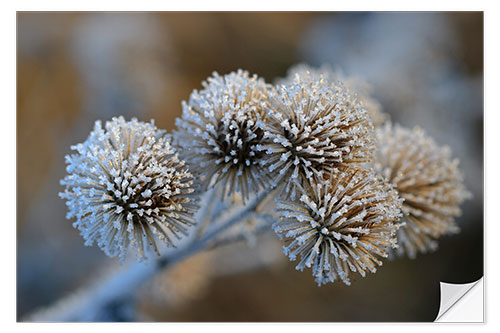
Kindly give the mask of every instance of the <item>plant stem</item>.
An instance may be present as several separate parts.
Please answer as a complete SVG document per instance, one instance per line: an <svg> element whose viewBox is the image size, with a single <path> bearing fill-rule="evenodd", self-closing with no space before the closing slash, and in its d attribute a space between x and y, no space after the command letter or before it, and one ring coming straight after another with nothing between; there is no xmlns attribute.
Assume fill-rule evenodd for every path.
<svg viewBox="0 0 500 333"><path fill-rule="evenodd" d="M220 223L214 223L215 227L204 234L199 240L195 240L186 246L170 254L162 256L155 260L153 264L133 263L113 273L109 276L58 301L54 304L33 314L26 319L30 321L86 321L109 320L104 315L110 307L117 304L122 300L128 300L132 298L136 290L150 280L159 272L207 248L211 241L237 223L243 220L254 212L257 207L269 193L269 189L258 194L248 203L240 209L234 211ZM243 239L235 236L234 242ZM199 215L200 220L206 217ZM226 245L230 242L222 242ZM216 247L210 246L211 250Z"/></svg>

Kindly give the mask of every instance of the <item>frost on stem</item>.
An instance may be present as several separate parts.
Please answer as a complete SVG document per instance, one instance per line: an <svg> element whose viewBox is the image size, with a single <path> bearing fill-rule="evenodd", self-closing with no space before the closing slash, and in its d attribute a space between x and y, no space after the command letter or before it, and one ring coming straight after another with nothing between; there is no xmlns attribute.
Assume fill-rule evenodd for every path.
<svg viewBox="0 0 500 333"><path fill-rule="evenodd" d="M388 123L376 130L378 145L373 163L375 170L394 186L404 200L402 210L404 214L403 220L407 224L398 230L397 238L400 245L396 251L399 256L406 254L413 259L419 251L423 253L437 249L436 239L445 234L458 232L458 228L454 221L455 217L461 215L460 205L465 199L470 198L470 194L463 185L463 177L458 167L459 161L451 158L451 153L448 147L440 147L418 127L412 130Z"/></svg>
<svg viewBox="0 0 500 333"><path fill-rule="evenodd" d="M151 246L159 254L156 237L170 246L174 245L173 238L180 239L192 224L192 216L197 209L192 186L192 177L171 146L165 132L156 128L153 121L149 123L140 122L136 119L126 122L122 116L106 122L105 127L98 120L86 141L71 147L77 153L66 156L67 169L68 175L60 182L66 189L59 196L67 201L68 210L67 219L76 218L75 227L79 229L88 246L96 242L109 257L119 256L124 261L130 242L137 250L139 259L144 259Z"/></svg>
<svg viewBox="0 0 500 333"><path fill-rule="evenodd" d="M202 83L203 87L201 91L193 90L188 103L183 102L183 114L176 122L177 129L174 133L174 140L180 151L182 158L186 160L192 170L200 175L205 188L219 183L228 194L240 193L244 199L248 199L249 195L263 188L269 184L266 169L259 163L265 154L255 148L262 143L263 131L258 125L265 115L264 105L266 104L268 86L263 79L242 70L222 76L215 73Z"/></svg>
<svg viewBox="0 0 500 333"><path fill-rule="evenodd" d="M295 198L296 187L313 178L318 182L327 174L340 172L348 168L355 167L362 163L370 161L374 142L373 127L366 111L342 84L333 85L306 72L304 75L296 75L292 81L285 85L279 85L270 93L267 121L260 124L264 133L263 142L257 146L257 150L265 153L267 157L260 162L267 167L272 176L274 182L281 185L281 194Z"/></svg>
<svg viewBox="0 0 500 333"><path fill-rule="evenodd" d="M351 169L331 176L323 182L313 183L301 190L302 194L299 200L286 200L278 202L278 211L282 219L273 225L274 230L288 242L283 251L292 261L300 257L297 269L302 271L305 267L312 268L312 273L319 285L334 281L339 278L350 286L349 271L357 272L364 277L367 270L375 273L377 265L383 265L377 257L386 257L390 247L396 246L395 234L399 225L395 223L400 217L401 201L394 190L372 172L360 169L356 170Z"/></svg>
<svg viewBox="0 0 500 333"><path fill-rule="evenodd" d="M302 77L306 76L310 76L320 80L323 79L334 85L341 81L347 89L356 94L357 99L363 104L372 120L373 126L378 126L380 125L389 119L389 115L382 111L382 106L376 99L371 96L372 90L371 86L366 82L358 78L347 76L338 70L334 70L330 65L325 64L318 68L315 68L305 64L298 64L289 69L285 78L277 81L278 84L292 84L296 76Z"/></svg>

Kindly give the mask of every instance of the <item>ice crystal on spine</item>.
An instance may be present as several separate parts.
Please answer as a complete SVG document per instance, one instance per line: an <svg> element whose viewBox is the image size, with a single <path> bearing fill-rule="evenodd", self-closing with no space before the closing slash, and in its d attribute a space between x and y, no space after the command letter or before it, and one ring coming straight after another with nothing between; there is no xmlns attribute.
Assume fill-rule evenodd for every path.
<svg viewBox="0 0 500 333"><path fill-rule="evenodd" d="M376 266L382 264L378 257L387 257L389 248L395 246L395 233L399 225L394 222L400 217L401 201L394 190L372 172L360 169L350 170L329 177L328 181L313 184L303 190L300 200L287 200L278 202L278 211L282 219L273 226L275 231L288 242L283 251L292 260L301 257L296 268L301 271L306 267L312 267L312 273L319 285L334 281L339 278L350 286L349 272L359 272L364 278L366 271L376 272Z"/></svg>
<svg viewBox="0 0 500 333"><path fill-rule="evenodd" d="M371 152L374 146L374 140L373 127L366 111L342 84L333 85L322 79L306 73L302 75L296 75L293 81L285 85L278 85L270 95L267 121L261 124L264 131L264 143L256 147L260 151L265 152L268 157L262 160L262 164L267 166L276 183L282 183L284 191L294 199L296 187L312 177L319 181L327 174L334 173L356 166L371 159Z"/></svg>
<svg viewBox="0 0 500 333"><path fill-rule="evenodd" d="M292 83L296 76L305 77L309 76L319 80L323 79L334 85L341 81L350 91L356 93L359 100L367 110L374 126L380 125L389 119L389 115L382 111L382 107L378 101L371 96L371 86L363 80L357 78L344 75L341 71L335 70L330 66L325 64L318 68L315 68L305 64L300 64L293 66L288 70L287 77L278 81L279 84L288 84Z"/></svg>
<svg viewBox="0 0 500 333"><path fill-rule="evenodd" d="M88 246L96 242L107 255L113 257L118 255L124 260L130 243L136 247L140 259L145 258L145 253L151 246L159 255L156 238L162 240L169 246L173 245L173 238L179 238L187 233L188 227L193 223L191 218L196 208L192 193L192 177L176 154L164 132L156 128L153 121L149 123L140 122L135 119L127 122L122 116L106 122L104 129L98 120L86 141L71 147L77 153L66 156L67 170L68 174L60 183L67 188L60 195L66 202L69 209L67 219L76 218L75 227L79 229Z"/></svg>
<svg viewBox="0 0 500 333"><path fill-rule="evenodd" d="M205 188L220 183L228 193L234 192L241 193L243 198L247 198L249 194L267 185L266 169L259 164L264 154L255 148L262 142L263 132L258 125L265 115L264 106L266 102L268 85L263 80L255 75L251 76L247 71L239 70L221 77L216 73L202 83L204 89L200 91L194 91L191 95L188 103L183 102L183 116L176 121L177 129L174 134L175 142L180 148L180 153L193 170L200 172Z"/></svg>
<svg viewBox="0 0 500 333"><path fill-rule="evenodd" d="M399 246L397 250L398 255L406 254L412 258L419 252L425 253L437 247L436 239L445 234L459 231L453 219L461 214L459 205L470 196L463 184L463 176L458 168L459 160L451 158L451 153L448 147L440 147L420 129L416 128L412 130L388 123L376 131L378 146L374 159L374 167L377 172L385 177L387 181L393 184L404 200L403 209L405 226L399 229L397 234Z"/></svg>

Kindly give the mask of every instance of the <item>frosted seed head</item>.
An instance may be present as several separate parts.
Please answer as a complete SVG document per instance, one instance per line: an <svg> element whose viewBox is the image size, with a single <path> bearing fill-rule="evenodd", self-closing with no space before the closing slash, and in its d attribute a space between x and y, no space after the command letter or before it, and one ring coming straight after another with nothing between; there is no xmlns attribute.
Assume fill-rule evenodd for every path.
<svg viewBox="0 0 500 333"><path fill-rule="evenodd" d="M282 79L277 80L277 83L284 86L306 79L314 79L320 82L329 84L334 86L339 85L343 86L353 94L355 98L359 101L368 112L374 126L378 126L389 120L389 115L383 111L381 104L376 99L372 97L372 89L370 85L359 78L355 77L346 76L342 71L333 69L330 65L324 65L317 68L304 64L298 64L290 68L286 77Z"/></svg>
<svg viewBox="0 0 500 333"><path fill-rule="evenodd" d="M394 243L398 226L397 222L401 216L401 200L391 186L385 183L373 172L362 169L356 170L351 169L335 174L331 174L320 184L313 183L301 189L300 199L282 199L276 209L282 218L272 226L275 232L286 241L287 255L293 260L300 259L298 267L310 267L319 284L336 281L339 277L345 284L350 284L349 270L365 275L366 270L371 271L370 267L380 263L375 257L385 257ZM349 268L341 264L340 260L346 262Z"/></svg>
<svg viewBox="0 0 500 333"><path fill-rule="evenodd" d="M300 185L312 178L318 181L327 173L339 172L351 168L356 168L362 164L370 161L374 145L374 137L373 126L367 111L354 95L341 84L333 84L308 72L300 72L293 76L293 79L285 80L283 84L271 90L269 94L269 115L264 125L265 135L264 139L268 154L267 164L272 166L271 175L276 183L281 183L283 188L281 194L287 196L294 192L293 187Z"/></svg>
<svg viewBox="0 0 500 333"><path fill-rule="evenodd" d="M129 249L129 240L136 249L139 259L144 259L150 247L157 251L157 238L163 239L169 247L174 244L163 235L176 235L185 233L186 227L192 225L192 216L196 209L196 201L193 195L193 177L176 154L163 130L159 130L153 123L139 122L136 118L126 122L122 116L106 122L103 130L101 121L97 121L86 142L73 146L79 153L66 156L67 169L72 171L61 182L65 187L65 191L59 195L65 200L69 210L68 218L76 217L75 227L79 229L88 246L96 242L109 257L119 256L123 261ZM149 209L148 219L145 219L145 209Z"/></svg>
<svg viewBox="0 0 500 333"><path fill-rule="evenodd" d="M388 123L376 130L378 148L374 156L373 167L376 172L385 177L387 181L397 190L404 201L402 206L403 216L402 220L403 224L399 229L397 235L399 246L395 251L398 256L407 255L412 258L418 253L425 253L436 249L437 245L436 240L443 235L458 232L454 219L461 215L460 204L471 196L463 184L463 176L458 167L458 161L451 158L451 153L448 147L440 147L419 128L409 129Z"/></svg>
<svg viewBox="0 0 500 333"><path fill-rule="evenodd" d="M204 89L197 91L193 91L188 102L183 103L184 111L182 117L176 121L177 128L174 132L174 140L181 157L186 160L191 170L199 176L205 188L219 184L230 189L248 199L249 194L259 190L266 184L270 183L268 177L268 168L261 163L266 156L265 149L263 142L264 132L262 128L263 119L267 117L266 109L269 86L260 78L250 75L247 71L239 70L223 76L215 73L202 84ZM198 132L204 135L193 135Z"/></svg>

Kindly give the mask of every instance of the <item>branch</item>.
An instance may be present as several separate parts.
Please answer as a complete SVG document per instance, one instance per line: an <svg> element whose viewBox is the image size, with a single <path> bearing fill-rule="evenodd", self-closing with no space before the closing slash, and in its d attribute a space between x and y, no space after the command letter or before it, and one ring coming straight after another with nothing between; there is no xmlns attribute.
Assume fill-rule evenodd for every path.
<svg viewBox="0 0 500 333"><path fill-rule="evenodd" d="M113 273L106 278L87 287L82 288L76 292L58 301L54 304L27 317L26 321L61 321L65 322L72 321L92 321L101 320L107 309L125 299L132 297L137 289L149 281L159 272L207 248L208 243L229 228L253 213L258 205L263 201L271 190L266 190L256 195L253 200L243 207L233 212L213 229L209 231L200 239L195 241L173 253L159 257L152 263L133 263ZM216 248L212 245L210 249ZM200 215L201 219L205 217Z"/></svg>

